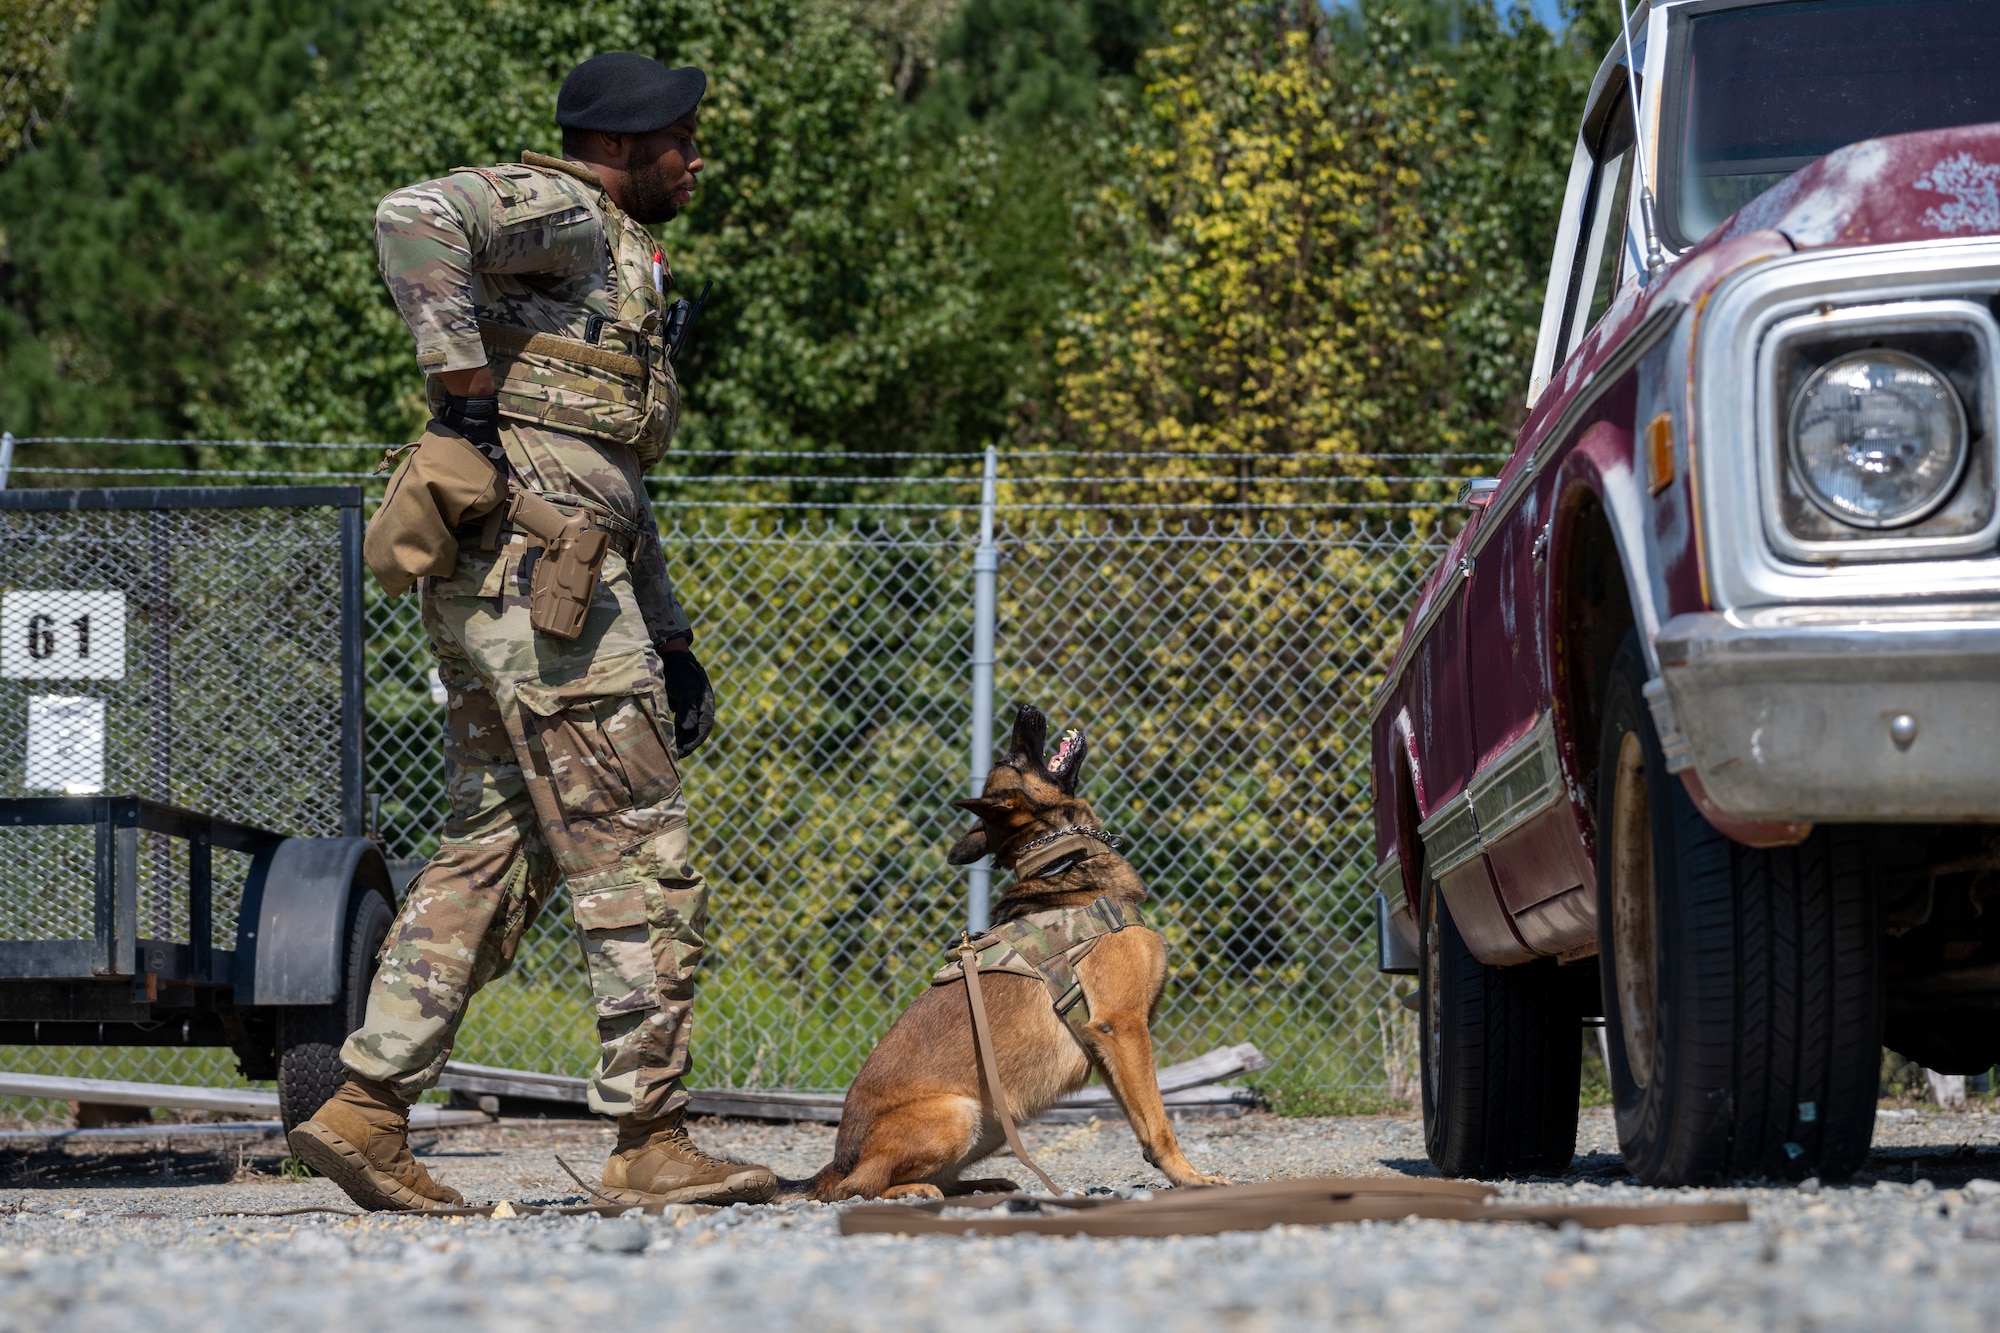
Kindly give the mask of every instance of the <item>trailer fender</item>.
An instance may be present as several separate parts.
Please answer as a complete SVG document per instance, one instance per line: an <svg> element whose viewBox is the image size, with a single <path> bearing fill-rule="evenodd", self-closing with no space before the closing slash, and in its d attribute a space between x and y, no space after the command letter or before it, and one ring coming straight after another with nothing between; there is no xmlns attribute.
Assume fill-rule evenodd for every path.
<svg viewBox="0 0 2000 1333"><path fill-rule="evenodd" d="M238 942L238 999L259 1006L330 1005L342 996L350 906L356 893L378 891L393 907L396 898L380 847L364 837L285 838L262 865L253 868L245 893Z"/></svg>

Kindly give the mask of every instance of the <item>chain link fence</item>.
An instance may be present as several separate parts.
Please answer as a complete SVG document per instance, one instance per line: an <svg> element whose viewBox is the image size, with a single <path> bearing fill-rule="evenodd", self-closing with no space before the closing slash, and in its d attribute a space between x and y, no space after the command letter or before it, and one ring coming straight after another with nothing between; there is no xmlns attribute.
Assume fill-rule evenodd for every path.
<svg viewBox="0 0 2000 1333"><path fill-rule="evenodd" d="M1227 1043L1253 1041L1275 1061L1264 1078L1277 1088L1380 1092L1407 1089L1414 1064L1410 1019L1373 967L1367 711L1419 581L1442 543L1419 525L1301 520L1258 527L1122 526L1088 515L1000 528L994 747L1004 743L1014 702L1032 702L1092 739L1083 789L1150 886L1149 916L1169 938L1171 977L1154 1032L1163 1063ZM900 518L789 527L740 517L691 518L664 504L666 558L718 693L719 731L686 765L697 863L713 887L713 933L696 1016L697 1085L841 1089L889 1022L920 992L966 918L966 874L942 858L968 821L949 805L968 785L975 524ZM434 847L443 807L442 713L415 597L387 601L371 587L367 616L368 787L391 858L414 864ZM456 1055L479 1063L584 1074L596 1056L586 983L564 900L558 899L528 934L512 973L476 998ZM7 1066L176 1081L233 1080L227 1052L14 1050L0 1052ZM303 663L311 652L261 642L243 651Z"/></svg>
<svg viewBox="0 0 2000 1333"><path fill-rule="evenodd" d="M1150 886L1149 914L1169 938L1172 975L1155 1031L1163 1062L1247 1039L1275 1060L1269 1077L1294 1087L1383 1090L1408 1086L1409 1020L1373 967L1366 705L1386 666L1415 587L1439 548L1411 526L1278 525L1246 533L1075 525L1000 531L994 749L1005 743L1013 702L1032 702L1091 736L1084 790ZM928 521L774 529L719 522L668 526L667 559L718 691L719 733L686 762L697 862L714 887L714 933L697 1012L697 1083L712 1086L841 1089L894 1016L922 989L966 919L965 874L942 859L968 819L949 804L967 789L975 528ZM437 749L442 724L415 602L378 602L371 608L371 781L392 855L418 858L434 847L443 779ZM458 1049L463 1059L504 1066L584 1072L594 1055L587 989L565 910L558 904L531 930L513 974L476 1001Z"/></svg>

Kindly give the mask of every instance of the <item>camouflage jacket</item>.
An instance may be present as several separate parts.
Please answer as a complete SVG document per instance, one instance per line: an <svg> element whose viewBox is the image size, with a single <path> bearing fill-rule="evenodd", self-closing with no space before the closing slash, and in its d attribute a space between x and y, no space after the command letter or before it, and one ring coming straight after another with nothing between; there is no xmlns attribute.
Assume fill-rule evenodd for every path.
<svg viewBox="0 0 2000 1333"><path fill-rule="evenodd" d="M633 558L635 591L656 643L689 633L660 554L642 472L664 453L678 418L678 391L656 334L671 278L654 238L612 203L593 172L575 164L530 153L519 163L467 169L389 193L375 210L379 270L413 337L433 408L442 404L441 372L491 366L498 386L506 452L526 484L554 500L589 504L638 529L643 539Z"/></svg>
<svg viewBox="0 0 2000 1333"><path fill-rule="evenodd" d="M1047 988L1053 1009L1073 1027L1080 1030L1089 1020L1088 997L1074 970L1076 963L1093 949L1101 936L1132 927L1148 928L1137 903L1101 897L1083 907L1049 909L1004 922L971 940L980 973L1007 972L1034 978ZM932 985L950 985L962 979L962 964L957 947L952 948L952 961L933 976Z"/></svg>

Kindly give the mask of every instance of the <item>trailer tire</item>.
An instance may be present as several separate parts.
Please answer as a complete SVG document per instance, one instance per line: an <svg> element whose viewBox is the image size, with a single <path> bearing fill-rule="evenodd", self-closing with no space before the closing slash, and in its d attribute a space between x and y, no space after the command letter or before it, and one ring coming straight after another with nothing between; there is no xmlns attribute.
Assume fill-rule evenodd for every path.
<svg viewBox="0 0 2000 1333"><path fill-rule="evenodd" d="M1629 633L1611 669L1600 739L1597 820L1600 963L1611 1079L1621 1151L1632 1174L1653 1185L1682 1186L1745 1178L1845 1178L1863 1164L1874 1125L1883 1025L1883 976L1875 905L1859 829L1822 826L1798 846L1758 849L1732 842L1706 821L1666 763L1642 689L1648 675L1638 637Z"/></svg>
<svg viewBox="0 0 2000 1333"><path fill-rule="evenodd" d="M339 1053L348 1035L361 1026L365 1016L368 991L378 964L377 956L393 920L393 909L378 889L357 885L350 898L344 942L341 993L330 1005L289 1006L280 1011L278 1022L278 1085L281 1118L286 1133L307 1120L343 1085L348 1075Z"/></svg>
<svg viewBox="0 0 2000 1333"><path fill-rule="evenodd" d="M1470 952L1427 868L1421 872L1423 915L1419 964L1420 1079L1427 1154L1445 1176L1489 1178L1514 1175L1562 1173L1573 1157L1577 1133L1581 1068L1580 1015L1574 987L1551 958L1501 968L1484 964Z"/></svg>

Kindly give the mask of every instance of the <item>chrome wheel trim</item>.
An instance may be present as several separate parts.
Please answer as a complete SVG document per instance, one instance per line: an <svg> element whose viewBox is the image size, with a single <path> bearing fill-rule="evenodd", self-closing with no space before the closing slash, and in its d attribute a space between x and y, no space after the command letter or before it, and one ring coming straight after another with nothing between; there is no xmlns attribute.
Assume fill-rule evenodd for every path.
<svg viewBox="0 0 2000 1333"><path fill-rule="evenodd" d="M1641 1091L1648 1086L1654 1067L1657 1026L1656 903L1651 825L1643 746L1636 732L1627 732L1621 741L1614 784L1610 826L1612 932L1619 1023L1630 1077Z"/></svg>

